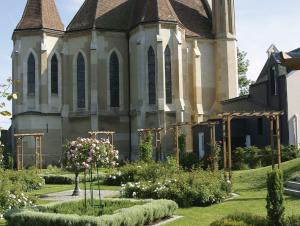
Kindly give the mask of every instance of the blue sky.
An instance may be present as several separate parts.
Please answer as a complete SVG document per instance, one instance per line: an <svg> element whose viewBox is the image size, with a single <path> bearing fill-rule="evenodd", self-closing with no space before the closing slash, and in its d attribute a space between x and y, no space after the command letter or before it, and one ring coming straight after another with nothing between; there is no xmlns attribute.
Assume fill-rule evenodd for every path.
<svg viewBox="0 0 300 226"><path fill-rule="evenodd" d="M279 50L288 51L300 47L300 29L298 29L300 18L299 10L300 6L300 1L290 0L235 0L236 8L236 17L238 45L240 49L247 52L250 65L248 76L253 79L256 79L267 57L266 50L271 44L275 44ZM0 83L6 80L7 77L11 76L11 61L12 43L11 39L12 33L20 18L26 4L26 0L1 0L2 4L0 10L0 25L1 29L0 36ZM84 0L56 0L57 6L65 26L69 25L68 24ZM8 128L10 120L2 117L0 120L0 127Z"/></svg>

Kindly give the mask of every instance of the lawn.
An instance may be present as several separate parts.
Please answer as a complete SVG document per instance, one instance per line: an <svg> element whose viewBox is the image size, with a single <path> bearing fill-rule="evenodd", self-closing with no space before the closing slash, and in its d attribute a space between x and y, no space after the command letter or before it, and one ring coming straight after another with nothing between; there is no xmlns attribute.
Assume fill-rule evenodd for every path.
<svg viewBox="0 0 300 226"><path fill-rule="evenodd" d="M72 185L45 185L39 190L35 190L29 193L29 194L34 195L38 197L42 195L54 193L68 190L72 190L74 189L74 185L70 184ZM118 186L111 186L101 185L100 188L102 190L120 190L120 187ZM83 189L84 189L84 184L82 183L80 183L80 188ZM96 190L98 189L97 185L94 185L94 190ZM88 182L87 184L87 189L91 188L90 187L90 185Z"/></svg>
<svg viewBox="0 0 300 226"><path fill-rule="evenodd" d="M271 167L262 168L253 170L239 171L234 172L233 185L234 192L241 195L233 200L229 200L221 204L214 205L209 207L198 207L183 209L179 209L176 213L184 217L175 222L168 224L170 226L191 226L189 225L198 226L209 226L214 221L226 216L226 215L241 212L245 212L257 214L265 216L266 214L265 203L266 193L265 184L267 172L271 170ZM300 159L296 159L282 164L282 168L284 172L285 180L294 176L300 171ZM300 214L300 199L295 199L290 197L286 197L286 215Z"/></svg>

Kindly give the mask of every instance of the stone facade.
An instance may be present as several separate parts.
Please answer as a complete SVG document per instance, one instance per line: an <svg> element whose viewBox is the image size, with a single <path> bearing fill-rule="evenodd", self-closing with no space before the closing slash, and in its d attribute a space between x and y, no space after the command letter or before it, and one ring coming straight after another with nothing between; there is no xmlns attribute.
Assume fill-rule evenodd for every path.
<svg viewBox="0 0 300 226"><path fill-rule="evenodd" d="M97 27L105 15L123 6L119 5L113 6L102 15L98 15L92 27L76 28L88 19L80 16L89 8L86 0L79 12L65 31L58 27L47 27L43 22L52 18L45 18L44 6L39 8L42 22L40 27L24 23L31 16L30 9L35 4L51 4L53 10L57 9L53 0L29 0L20 23L13 34L14 49L12 54L13 70L13 79L20 81L14 89L20 96L13 104L12 133L23 133L44 132L45 136L43 143L44 165L57 164L61 156L63 143L80 136L87 137L89 131L109 130L116 132L115 144L124 159L136 159L138 142L137 129L162 127L167 129L172 124L180 122L198 123L206 119L220 108L220 101L238 96L238 85L234 10L234 0L225 0L201 1L201 11L192 12L196 23L186 24L184 16L177 9L175 4L185 4L181 1L157 1L157 6L168 7L177 19L168 22L158 11L158 19L138 22L134 26L122 27ZM110 60L112 54L116 54L118 59L119 93L119 107L111 107ZM148 55L149 48L153 48L155 55L155 104L149 104ZM167 104L166 100L165 51L168 45L171 54L172 104ZM84 108L78 108L78 55L84 56ZM32 54L35 60L35 94L28 94L28 58ZM52 59L55 54L57 61L57 92L53 94L51 88ZM173 151L173 139L166 129L163 133L162 147L165 153ZM187 150L192 151L191 130L186 128L188 144ZM203 23L204 28L196 26L203 10L206 16ZM33 141L28 140L24 146L33 153ZM57 12L48 12L56 21L60 21ZM134 8L139 3L129 0L124 2ZM148 12L156 11L148 5ZM100 1L96 1L101 12L101 5ZM159 12L165 8L157 8ZM129 6L123 11L130 10Z"/></svg>

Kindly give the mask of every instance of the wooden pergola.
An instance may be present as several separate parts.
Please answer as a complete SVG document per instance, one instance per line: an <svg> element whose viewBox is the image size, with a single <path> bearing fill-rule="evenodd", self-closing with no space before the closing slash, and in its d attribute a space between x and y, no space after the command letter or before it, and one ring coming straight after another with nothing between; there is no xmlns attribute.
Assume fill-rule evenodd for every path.
<svg viewBox="0 0 300 226"><path fill-rule="evenodd" d="M149 133L154 134L155 138L155 143L156 157L156 161L161 160L161 133L163 130L163 128L147 128L145 129L138 129L137 132L139 139L139 143L140 145L142 141L145 137L147 133Z"/></svg>
<svg viewBox="0 0 300 226"><path fill-rule="evenodd" d="M23 139L26 137L33 137L35 140L35 152L36 168L38 169L42 169L42 138L44 137L44 133L33 133L31 134L15 134L14 136L16 139L16 145L17 151L16 149L17 166L17 170L23 170L24 168L24 148Z"/></svg>
<svg viewBox="0 0 300 226"><path fill-rule="evenodd" d="M223 144L224 164L224 168L225 178L232 179L232 154L231 131L231 120L235 118L259 118L264 117L270 120L270 140L272 156L272 168L275 169L275 144L277 144L277 158L278 168L280 167L281 161L281 152L280 129L280 118L284 113L280 111L271 111L269 112L234 112L222 113L218 115L223 121ZM227 176L228 173L228 178Z"/></svg>
<svg viewBox="0 0 300 226"><path fill-rule="evenodd" d="M197 127L197 125L204 126L208 126L208 127L210 130L210 143L211 147L215 147L216 145L216 125L220 124L219 123L218 121L206 121L208 122L203 122L196 125Z"/></svg>
<svg viewBox="0 0 300 226"><path fill-rule="evenodd" d="M174 132L175 146L176 160L179 165L180 157L179 142L178 143L179 133L180 129L185 126L190 126L188 125L192 126L194 124L186 122L180 122L182 123L178 123L170 126L169 130L173 130Z"/></svg>
<svg viewBox="0 0 300 226"><path fill-rule="evenodd" d="M89 133L90 137L95 139L104 138L109 140L112 145L114 145L114 135L117 133L113 131L92 131L90 132Z"/></svg>

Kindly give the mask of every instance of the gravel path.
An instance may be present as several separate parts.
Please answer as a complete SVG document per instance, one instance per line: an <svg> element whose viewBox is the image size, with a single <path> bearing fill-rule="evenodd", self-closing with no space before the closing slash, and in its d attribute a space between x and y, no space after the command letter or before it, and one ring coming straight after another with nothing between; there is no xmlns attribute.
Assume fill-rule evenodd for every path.
<svg viewBox="0 0 300 226"><path fill-rule="evenodd" d="M80 196L72 196L73 190L69 190L67 191L53 193L41 196L40 199L48 201L57 201L62 202L78 200L84 199L84 190L81 190L81 192ZM116 196L117 196L121 193L119 191L105 190L101 190L101 198ZM94 195L94 199L98 199L99 198L99 194L98 190L94 190L93 195ZM90 192L88 189L87 194L88 199L90 196Z"/></svg>

